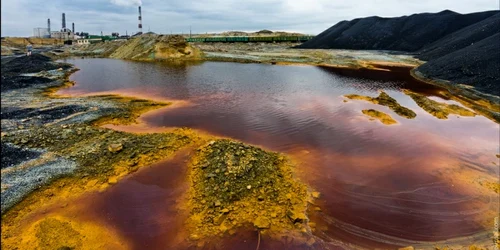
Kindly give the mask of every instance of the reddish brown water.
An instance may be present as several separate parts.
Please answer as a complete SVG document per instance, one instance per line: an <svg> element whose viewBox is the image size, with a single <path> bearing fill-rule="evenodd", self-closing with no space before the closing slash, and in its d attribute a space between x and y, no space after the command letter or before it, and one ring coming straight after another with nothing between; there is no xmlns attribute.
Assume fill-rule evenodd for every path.
<svg viewBox="0 0 500 250"><path fill-rule="evenodd" d="M171 65L133 62L105 59L76 59L67 61L81 69L70 78L77 84L59 93L72 95L103 93L113 93L161 99L188 101L189 105L161 109L141 116L142 128L153 130L162 127L189 127L232 138L288 154L297 161L299 177L322 194L318 204L323 212L313 212L310 217L321 227L314 233L324 241L314 248L333 248L340 241L370 248L414 245L419 243L457 238L491 230L498 208L498 195L480 186L479 182L498 181L499 126L480 115L474 118L450 116L449 120L439 120L419 108L413 100L401 92L401 87L436 96L437 90L412 80L406 71L382 73L359 72L357 79L355 71L340 71L309 66L286 66L208 62L201 64ZM147 244L155 249L174 244L174 239L182 238L182 217L174 206L176 197L180 197L185 184L159 184L184 175L182 168L176 164L177 171L165 171L165 166L158 165L129 178L140 182L123 181L111 189L104 200L90 202L92 218L103 220L131 239L137 250ZM400 117L387 108L362 101L344 101L343 94L378 95L377 90L384 90L401 104L415 111L418 117L410 120ZM255 247L257 238L255 232L251 231L236 237L229 237L211 246L222 249L238 249ZM369 107L388 113L398 121L398 125L386 126L376 121L369 121L360 111ZM269 240L262 244L282 248ZM152 186L137 183L157 183ZM445 101L438 96L434 100Z"/></svg>

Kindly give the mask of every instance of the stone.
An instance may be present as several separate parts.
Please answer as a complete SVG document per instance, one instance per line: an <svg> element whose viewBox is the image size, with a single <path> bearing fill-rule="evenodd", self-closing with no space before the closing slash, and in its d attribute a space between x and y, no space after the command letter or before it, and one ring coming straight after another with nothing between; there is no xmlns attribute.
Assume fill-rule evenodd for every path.
<svg viewBox="0 0 500 250"><path fill-rule="evenodd" d="M216 225L221 225L226 218L227 216L228 215L223 213L219 215L213 219L213 223Z"/></svg>
<svg viewBox="0 0 500 250"><path fill-rule="evenodd" d="M256 218L253 223L256 228L259 229L266 229L270 228L271 223L270 222L268 219L262 216L260 216Z"/></svg>
<svg viewBox="0 0 500 250"><path fill-rule="evenodd" d="M225 208L220 211L225 214L229 213L229 209Z"/></svg>
<svg viewBox="0 0 500 250"><path fill-rule="evenodd" d="M221 206L221 202L218 200L214 202L214 206L217 207Z"/></svg>
<svg viewBox="0 0 500 250"><path fill-rule="evenodd" d="M313 192L311 193L312 197L316 199L320 197L320 193L318 192Z"/></svg>
<svg viewBox="0 0 500 250"><path fill-rule="evenodd" d="M190 240L199 240L201 237L199 235L195 234L191 234L189 237Z"/></svg>
<svg viewBox="0 0 500 250"><path fill-rule="evenodd" d="M116 184L118 180L117 181L117 177L111 177L108 179L108 183L111 184Z"/></svg>
<svg viewBox="0 0 500 250"><path fill-rule="evenodd" d="M297 210L298 209L289 209L287 212L287 217L294 223L301 223L308 219L307 218L305 214L305 213L302 212Z"/></svg>
<svg viewBox="0 0 500 250"><path fill-rule="evenodd" d="M251 185L248 185L247 188L248 189L250 190L252 187Z"/></svg>
<svg viewBox="0 0 500 250"><path fill-rule="evenodd" d="M115 153L121 151L123 149L123 145L121 143L117 143L115 144L111 144L108 146L108 150L113 153Z"/></svg>
<svg viewBox="0 0 500 250"><path fill-rule="evenodd" d="M407 246L409 247L400 248L397 250L414 250L414 247L412 246Z"/></svg>

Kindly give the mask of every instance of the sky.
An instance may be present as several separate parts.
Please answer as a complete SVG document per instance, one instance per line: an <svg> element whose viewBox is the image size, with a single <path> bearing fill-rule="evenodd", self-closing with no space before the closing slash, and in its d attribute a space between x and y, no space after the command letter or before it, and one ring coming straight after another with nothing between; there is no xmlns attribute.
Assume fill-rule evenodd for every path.
<svg viewBox="0 0 500 250"><path fill-rule="evenodd" d="M142 4L143 20L143 32L150 31L163 34L173 34L188 33L191 26L192 33L217 33L225 31L243 31L252 32L264 29L279 31L297 32L314 35L319 33L340 21L362 17L373 16L392 17L425 12L437 12L447 9L461 13L466 13L499 9L499 0L340 0L141 0L93 0L1 0L1 36L31 36L35 27L47 28L47 18L51 18L51 27L53 31L61 29L61 14L66 12L66 22L68 28L74 21L77 32L82 31L94 34L117 32L121 34L132 34L137 32L137 6Z"/></svg>

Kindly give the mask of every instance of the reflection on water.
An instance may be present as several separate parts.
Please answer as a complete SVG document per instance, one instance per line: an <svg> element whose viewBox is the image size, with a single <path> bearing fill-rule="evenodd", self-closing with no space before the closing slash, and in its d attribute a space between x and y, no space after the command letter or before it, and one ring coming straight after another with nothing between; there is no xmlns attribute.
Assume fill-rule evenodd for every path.
<svg viewBox="0 0 500 250"><path fill-rule="evenodd" d="M107 59L75 59L66 61L81 69L71 77L77 85L59 92L70 95L104 93L115 93L162 99L189 101L190 105L173 108L166 108L146 114L141 119L148 128L185 126L240 140L289 154L298 161L299 176L322 194L320 203L321 211L312 213L312 219L320 226L315 234L327 241L339 240L369 247L402 246L416 244L421 241L436 241L474 234L491 228L498 204L495 194L479 188L479 181L497 180L499 168L491 162L498 162L498 125L483 117L451 117L447 120L438 120L423 110L399 89L404 88L434 96L434 100L443 101L437 90L409 78L407 69L396 72L371 73L306 66L285 66L207 62L200 64L181 64L173 65L122 61ZM383 90L404 106L414 110L417 115L416 119L406 119L398 116L388 108L361 101L351 100L344 102L343 94L378 96L377 90ZM399 125L387 126L368 120L360 110L373 108L389 114L398 121ZM176 213L167 209L163 210L155 208L156 204L137 200L146 209L157 217L155 223L167 223L161 215ZM172 234L157 227L140 229L152 235ZM135 223L149 222L148 216L137 216ZM118 201L107 198L102 206L112 206ZM127 214L128 210L124 209L107 213ZM160 240L152 236L146 240L154 243ZM127 192L133 197L135 188L129 188ZM154 178L164 178L160 171ZM107 221L112 224L118 223L119 219ZM257 240L252 233L249 241Z"/></svg>

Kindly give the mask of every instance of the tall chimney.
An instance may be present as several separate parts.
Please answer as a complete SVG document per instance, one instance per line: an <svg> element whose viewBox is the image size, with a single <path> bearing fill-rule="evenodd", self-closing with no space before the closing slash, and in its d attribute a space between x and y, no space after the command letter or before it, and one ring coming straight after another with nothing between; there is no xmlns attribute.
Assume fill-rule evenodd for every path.
<svg viewBox="0 0 500 250"><path fill-rule="evenodd" d="M62 13L62 29L65 29L66 28L66 24L65 13Z"/></svg>
<svg viewBox="0 0 500 250"><path fill-rule="evenodd" d="M72 32L75 33L75 25L76 24L72 23Z"/></svg>
<svg viewBox="0 0 500 250"><path fill-rule="evenodd" d="M142 19L141 6L138 7L139 16L138 18L139 22L138 27L139 31L138 31L141 35L142 33Z"/></svg>
<svg viewBox="0 0 500 250"><path fill-rule="evenodd" d="M47 26L48 29L48 34L50 39L51 35L51 30L50 17L47 21L48 28Z"/></svg>

